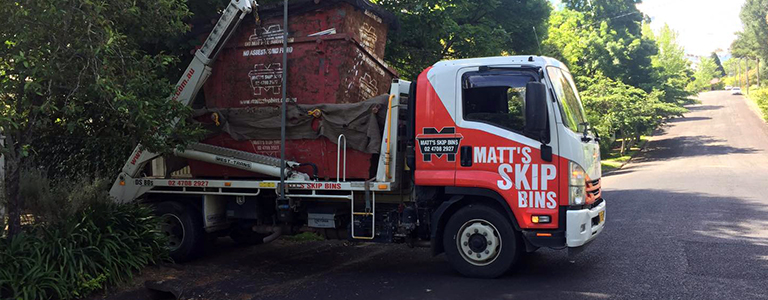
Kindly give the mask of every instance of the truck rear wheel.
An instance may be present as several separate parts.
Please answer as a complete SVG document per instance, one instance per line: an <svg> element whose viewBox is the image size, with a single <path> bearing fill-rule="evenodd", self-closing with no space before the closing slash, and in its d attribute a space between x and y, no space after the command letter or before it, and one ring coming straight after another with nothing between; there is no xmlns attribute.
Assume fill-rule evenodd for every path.
<svg viewBox="0 0 768 300"><path fill-rule="evenodd" d="M449 262L454 269L465 276L481 278L496 278L508 271L519 258L522 247L522 240L519 233L515 231L510 221L496 209L481 205L468 205L451 216L445 227L443 240L445 252Z"/></svg>
<svg viewBox="0 0 768 300"><path fill-rule="evenodd" d="M160 233L166 236L168 240L168 248L172 259L176 262L183 262L191 260L199 255L203 249L205 241L205 233L201 214L191 206L182 204L178 202L169 201L159 203L155 208L156 215L160 218Z"/></svg>

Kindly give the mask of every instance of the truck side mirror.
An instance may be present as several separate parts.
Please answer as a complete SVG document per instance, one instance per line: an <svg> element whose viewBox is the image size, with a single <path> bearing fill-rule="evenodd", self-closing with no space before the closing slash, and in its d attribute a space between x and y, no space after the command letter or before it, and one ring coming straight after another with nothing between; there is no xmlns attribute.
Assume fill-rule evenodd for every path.
<svg viewBox="0 0 768 300"><path fill-rule="evenodd" d="M540 140L544 144L548 143L549 139L549 133L547 130L547 118L548 114L547 105L546 87L545 84L538 82L529 82L526 84L525 101L525 133Z"/></svg>
<svg viewBox="0 0 768 300"><path fill-rule="evenodd" d="M550 140L550 134L547 125L548 118L547 101L547 93L545 84L538 82L528 82L526 86L525 107L525 133L530 136L537 138L541 143L541 147L540 151L542 160L552 162L552 149L548 144Z"/></svg>

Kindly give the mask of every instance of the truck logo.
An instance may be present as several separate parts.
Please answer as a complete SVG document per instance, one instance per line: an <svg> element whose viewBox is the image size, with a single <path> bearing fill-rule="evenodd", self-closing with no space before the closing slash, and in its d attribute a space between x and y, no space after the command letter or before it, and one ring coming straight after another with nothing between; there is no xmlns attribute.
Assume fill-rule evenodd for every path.
<svg viewBox="0 0 768 300"><path fill-rule="evenodd" d="M245 43L245 46L256 46L276 44L282 43L283 37L284 32L280 24L275 24L262 27L256 27L253 34L249 36L249 41Z"/></svg>
<svg viewBox="0 0 768 300"><path fill-rule="evenodd" d="M134 155L132 159L131 160L131 164L135 166L138 160L141 156L143 152L142 148L141 150L140 148Z"/></svg>
<svg viewBox="0 0 768 300"><path fill-rule="evenodd" d="M375 56L374 52L376 43L378 39L375 30L375 28L367 23L363 23L359 30L359 32L362 42L363 47L367 50L373 55Z"/></svg>
<svg viewBox="0 0 768 300"><path fill-rule="evenodd" d="M433 156L440 158L445 154L448 162L454 162L458 151L461 139L463 139L463 135L455 133L455 127L445 127L439 131L435 128L425 127L422 134L417 135L417 140L423 156L423 161L427 162L432 161Z"/></svg>
<svg viewBox="0 0 768 300"><path fill-rule="evenodd" d="M270 64L255 64L253 69L247 74L253 91L253 96L267 95L271 93L273 95L279 95L282 91L281 87L282 79L282 67L281 63L274 63Z"/></svg>
<svg viewBox="0 0 768 300"><path fill-rule="evenodd" d="M370 74L366 73L360 77L359 81L360 85L360 95L362 100L366 100L375 97L378 93L377 79L376 81Z"/></svg>

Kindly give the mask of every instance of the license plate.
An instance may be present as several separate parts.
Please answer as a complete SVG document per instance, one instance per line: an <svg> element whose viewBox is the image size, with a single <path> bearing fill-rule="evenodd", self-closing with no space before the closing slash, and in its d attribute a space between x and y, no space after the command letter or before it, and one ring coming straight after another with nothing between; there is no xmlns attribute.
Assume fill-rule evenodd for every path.
<svg viewBox="0 0 768 300"><path fill-rule="evenodd" d="M603 212L599 212L599 217L600 223L603 223L605 220L605 211L601 211Z"/></svg>

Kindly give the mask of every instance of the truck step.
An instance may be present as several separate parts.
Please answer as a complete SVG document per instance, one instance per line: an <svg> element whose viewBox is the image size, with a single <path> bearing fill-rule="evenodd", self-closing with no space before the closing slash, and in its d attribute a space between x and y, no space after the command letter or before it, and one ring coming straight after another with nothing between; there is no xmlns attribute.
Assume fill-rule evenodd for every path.
<svg viewBox="0 0 768 300"><path fill-rule="evenodd" d="M200 143L193 143L188 146L188 149L223 156L249 161L255 163L280 167L281 160L279 158L242 151L223 147ZM292 167L297 165L300 163L286 160L286 167Z"/></svg>

